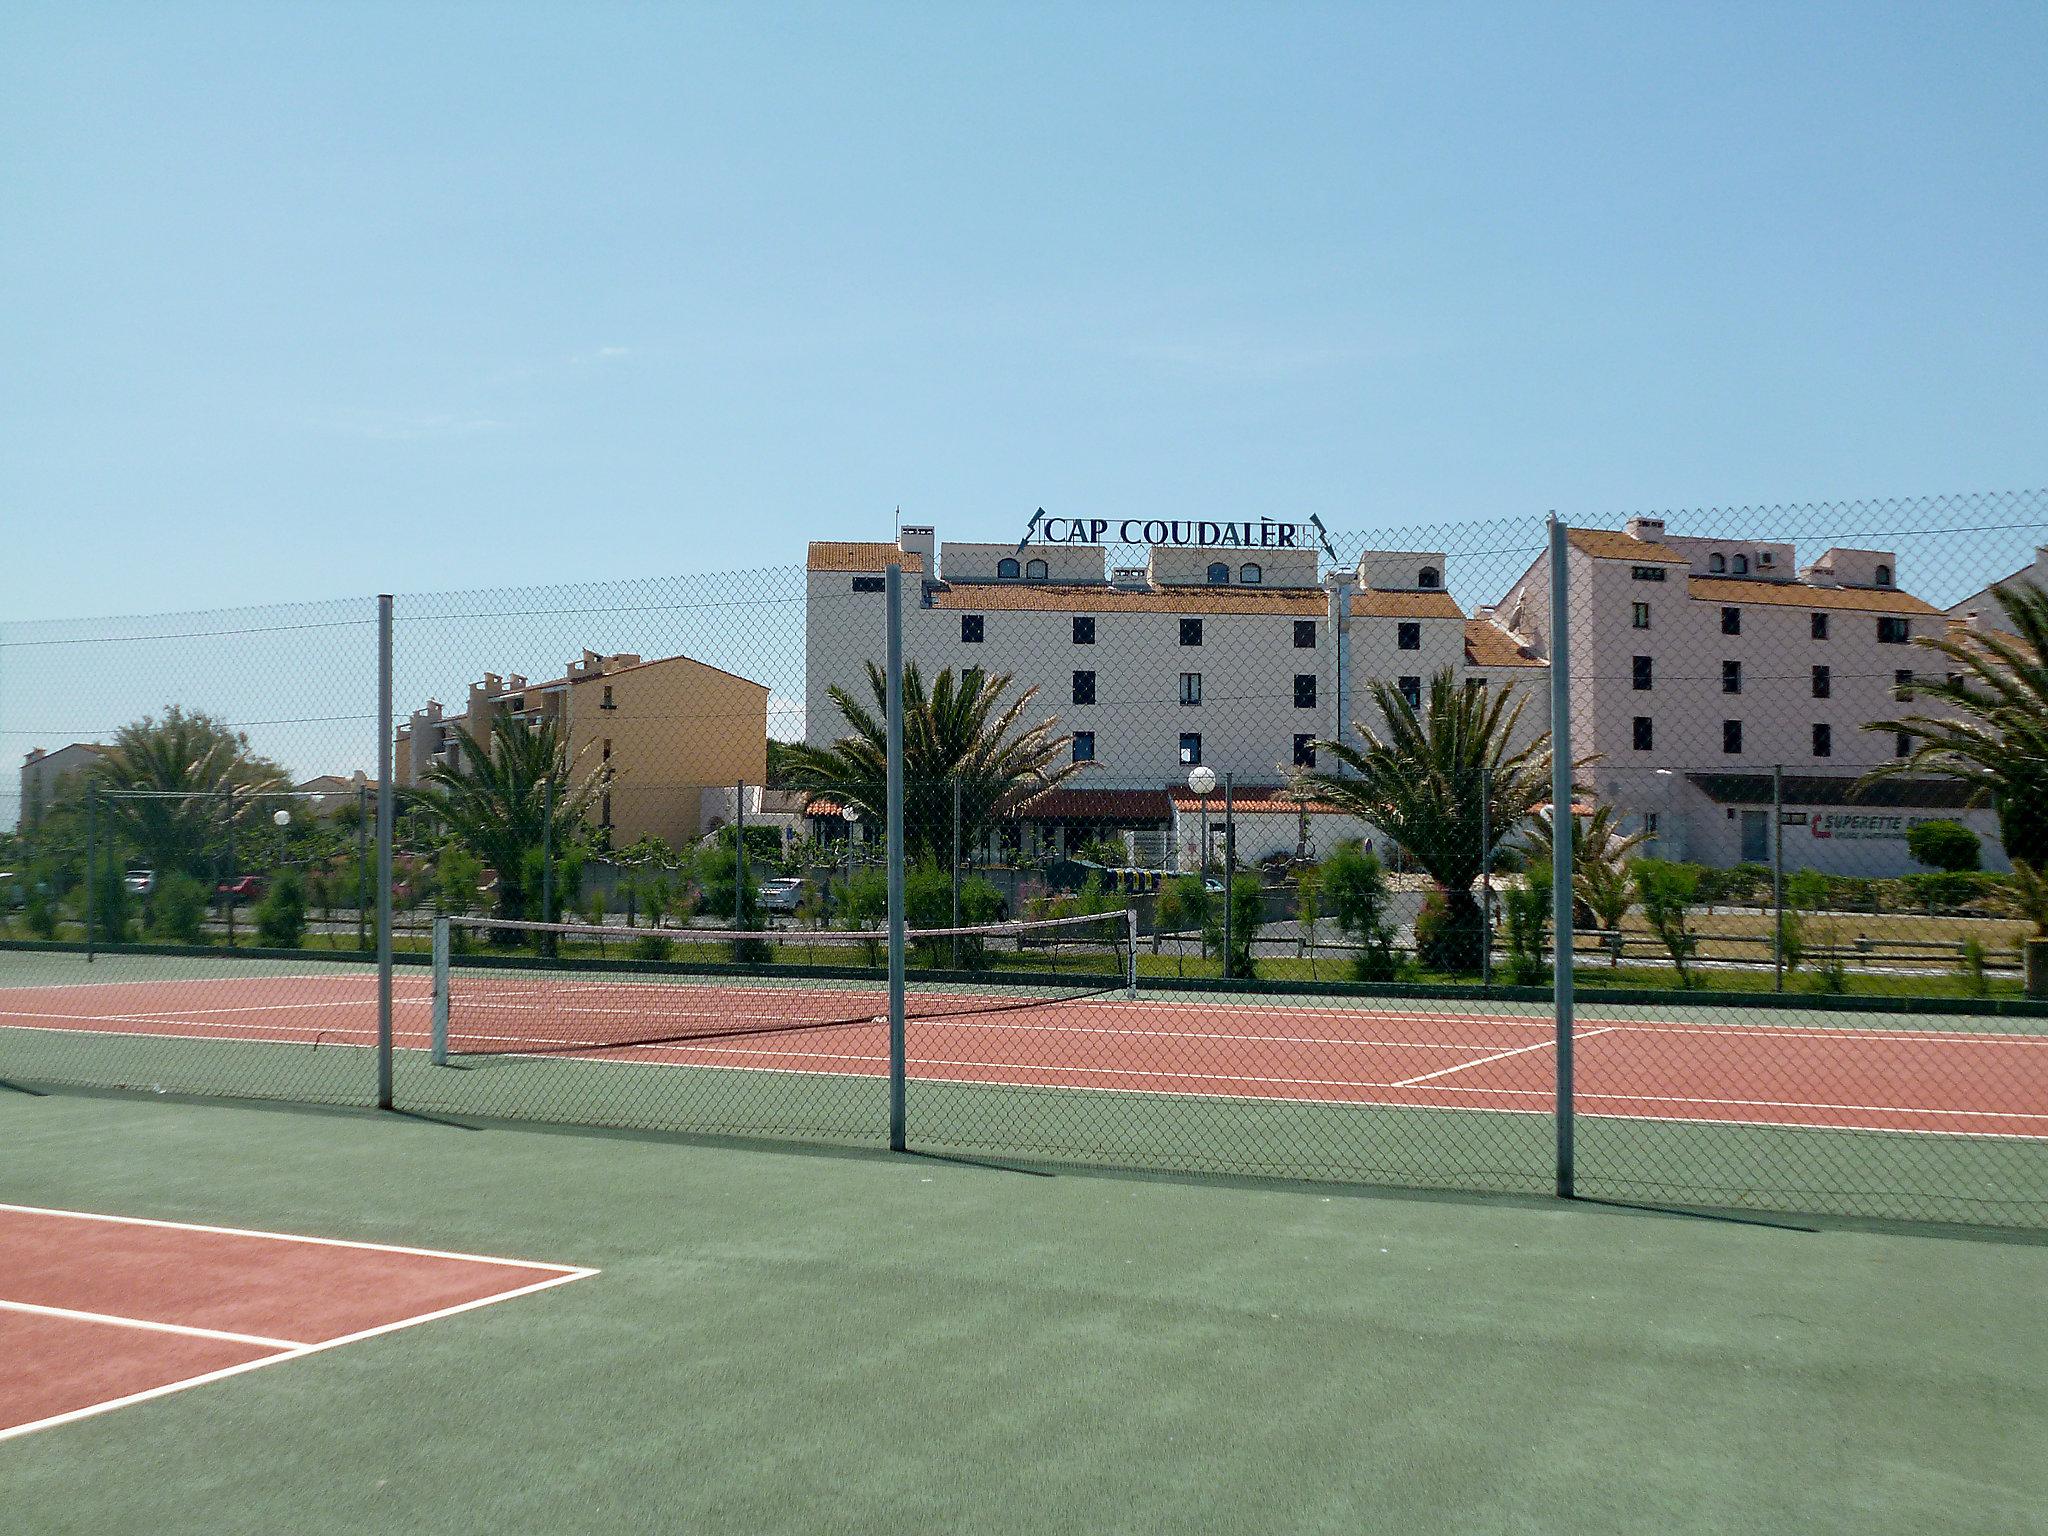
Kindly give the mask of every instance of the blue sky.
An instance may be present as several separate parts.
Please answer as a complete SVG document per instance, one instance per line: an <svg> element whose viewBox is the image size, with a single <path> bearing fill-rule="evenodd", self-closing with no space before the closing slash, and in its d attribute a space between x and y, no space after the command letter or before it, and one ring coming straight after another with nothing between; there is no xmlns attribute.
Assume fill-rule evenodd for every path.
<svg viewBox="0 0 2048 1536"><path fill-rule="evenodd" d="M1560 511L1590 522L1631 509L2040 485L2048 369L2043 287L2048 7L2013 6L753 6L24 4L0 21L0 487L12 619L794 564L808 536L888 536L896 508L952 537L1011 537L1037 505L1076 516L1318 515L1346 530Z"/></svg>

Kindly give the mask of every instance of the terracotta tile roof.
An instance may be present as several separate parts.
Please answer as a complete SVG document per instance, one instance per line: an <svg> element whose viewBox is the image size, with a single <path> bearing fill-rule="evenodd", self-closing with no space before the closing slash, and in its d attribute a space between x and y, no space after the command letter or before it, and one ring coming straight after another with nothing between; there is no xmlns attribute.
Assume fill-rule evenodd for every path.
<svg viewBox="0 0 2048 1536"><path fill-rule="evenodd" d="M1450 595L1443 591L1391 591L1366 588L1354 589L1351 601L1351 612L1354 617L1434 618L1461 619L1464 615Z"/></svg>
<svg viewBox="0 0 2048 1536"><path fill-rule="evenodd" d="M1573 527L1566 531L1570 546L1581 553L1597 558L1630 560L1641 563L1690 565L1688 557L1666 550L1662 546L1642 540L1624 532Z"/></svg>
<svg viewBox="0 0 2048 1536"><path fill-rule="evenodd" d="M981 611L1066 611L1082 613L1159 612L1198 615L1278 614L1293 617L1311 617L1327 613L1327 595L1319 588L1171 587L1137 591L1094 585L952 583L932 589L930 597L933 608Z"/></svg>
<svg viewBox="0 0 2048 1536"><path fill-rule="evenodd" d="M1752 578L1693 577L1688 580L1689 595L1695 599L1737 605L1768 605L1936 616L1940 611L1922 599L1895 589L1821 587L1802 582L1763 581Z"/></svg>
<svg viewBox="0 0 2048 1536"><path fill-rule="evenodd" d="M814 571L881 572L892 562L899 562L907 573L922 573L923 566L921 554L901 552L893 543L874 541L812 541L808 547L807 569Z"/></svg>
<svg viewBox="0 0 2048 1536"><path fill-rule="evenodd" d="M1469 666L1542 668L1546 663L1507 632L1486 619L1469 619L1465 626L1465 658Z"/></svg>
<svg viewBox="0 0 2048 1536"><path fill-rule="evenodd" d="M1232 814L1274 814L1297 815L1303 803L1285 792L1282 786L1235 786L1232 798ZM1183 785L1170 791L1171 801L1177 810L1200 814L1203 800ZM1312 799L1306 803L1310 814L1351 815L1355 812L1321 801ZM1208 798L1211 820L1222 817L1223 795L1220 785Z"/></svg>

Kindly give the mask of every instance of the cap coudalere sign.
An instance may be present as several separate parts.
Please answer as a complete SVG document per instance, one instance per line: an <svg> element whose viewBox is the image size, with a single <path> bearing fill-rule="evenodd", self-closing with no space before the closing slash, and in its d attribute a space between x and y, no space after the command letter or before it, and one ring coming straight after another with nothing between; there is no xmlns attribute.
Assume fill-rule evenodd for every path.
<svg viewBox="0 0 2048 1536"><path fill-rule="evenodd" d="M1172 547L1288 549L1313 547L1326 542L1319 518L1312 517L1304 523L1267 519L1236 521L1211 520L1074 518L1051 516L1039 508L1018 547L1034 542L1090 545L1117 544Z"/></svg>

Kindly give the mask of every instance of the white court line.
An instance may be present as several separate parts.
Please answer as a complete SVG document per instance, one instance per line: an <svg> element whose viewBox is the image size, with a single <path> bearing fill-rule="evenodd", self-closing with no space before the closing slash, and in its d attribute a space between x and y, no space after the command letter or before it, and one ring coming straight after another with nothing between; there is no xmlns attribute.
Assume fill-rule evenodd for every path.
<svg viewBox="0 0 2048 1536"><path fill-rule="evenodd" d="M1555 1043L1553 1039L1498 1052L1384 1085L1397 1088L1411 1086L1502 1060L1554 1047ZM1574 1041L1587 1039L1612 1031L1608 1028L1597 1028L1574 1034Z"/></svg>
<svg viewBox="0 0 2048 1536"><path fill-rule="evenodd" d="M1725 1098L1650 1092L1593 1093L1579 1088L1573 1096L1577 1102L1595 1101L1629 1103L1695 1104L1730 1108L1805 1109L1915 1116L2048 1121L2048 1113L1977 1108L1922 1108L1909 1106L1849 1104L1826 1101L1814 1101ZM1442 1091L1511 1097L1550 1096L1551 1089L1475 1088L1452 1084L1433 1091Z"/></svg>
<svg viewBox="0 0 2048 1536"><path fill-rule="evenodd" d="M0 1298L0 1310L47 1317L256 1346L276 1350L300 1350L308 1347L304 1341L286 1340L219 1330L11 1300Z"/></svg>
<svg viewBox="0 0 2048 1536"><path fill-rule="evenodd" d="M599 1274L597 1269L531 1265L535 1268L554 1268L566 1270L540 1281L332 1339L295 1348L40 1419L0 1429L0 1441L65 1424L254 1370L315 1354ZM432 1251L395 1248L389 1251L427 1253ZM379 1247L384 1245L339 1243L343 1246ZM198 1227L194 1230L232 1231L236 1229ZM280 1237L284 1234L250 1233L245 1235ZM483 1262L514 1263L522 1261L483 1260ZM300 1241L336 1241L308 1238ZM179 1223L153 1223L174 1226Z"/></svg>
<svg viewBox="0 0 2048 1536"><path fill-rule="evenodd" d="M86 1211L66 1208L49 1208L0 1202L0 1212L52 1217L126 1225L399 1254L407 1256L455 1260L548 1271L580 1279L599 1272L586 1267L359 1240L355 1240Z"/></svg>

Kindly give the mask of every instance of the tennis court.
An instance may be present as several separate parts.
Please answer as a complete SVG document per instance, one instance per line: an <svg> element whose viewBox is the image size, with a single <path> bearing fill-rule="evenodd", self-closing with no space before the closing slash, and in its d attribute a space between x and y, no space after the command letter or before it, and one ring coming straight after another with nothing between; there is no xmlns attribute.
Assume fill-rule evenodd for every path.
<svg viewBox="0 0 2048 1536"><path fill-rule="evenodd" d="M1138 991L1081 977L912 979L906 1036L910 1146L1064 1162L1535 1193L1548 1189L1557 1064L1554 1023L1538 1006ZM2032 1019L1832 1013L1794 1008L1733 1011L1593 1004L1582 1007L1573 1039L1581 1175L1586 1192L1623 1199L2030 1226L2048 1221L2048 1037ZM879 977L488 965L458 957L445 971L447 1066L433 1065L435 972L422 965L396 969L393 1007L398 1106L422 1112L874 1145L885 1135L886 993ZM280 961L19 956L0 995L0 1078L364 1103L376 1030L376 976L367 966Z"/></svg>

